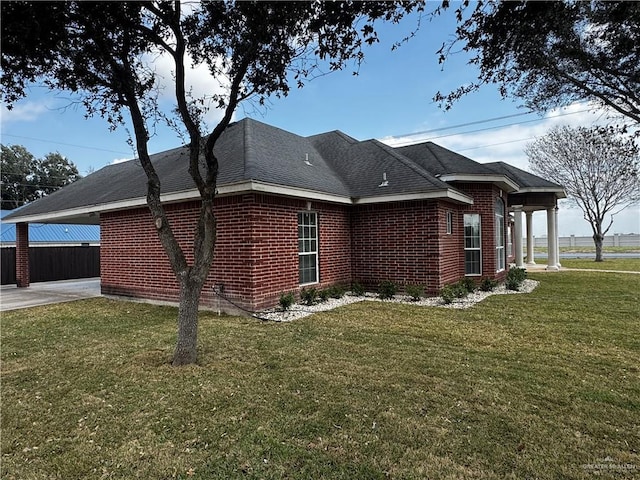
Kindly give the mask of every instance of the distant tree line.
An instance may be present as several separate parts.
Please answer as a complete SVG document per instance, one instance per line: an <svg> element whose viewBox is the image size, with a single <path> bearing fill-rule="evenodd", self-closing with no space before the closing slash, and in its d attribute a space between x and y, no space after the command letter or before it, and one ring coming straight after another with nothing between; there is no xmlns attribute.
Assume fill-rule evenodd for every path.
<svg viewBox="0 0 640 480"><path fill-rule="evenodd" d="M3 210L12 210L32 201L47 195L81 178L76 165L58 152L46 154L43 158L37 158L22 145L1 145L0 171L1 175L1 201Z"/></svg>

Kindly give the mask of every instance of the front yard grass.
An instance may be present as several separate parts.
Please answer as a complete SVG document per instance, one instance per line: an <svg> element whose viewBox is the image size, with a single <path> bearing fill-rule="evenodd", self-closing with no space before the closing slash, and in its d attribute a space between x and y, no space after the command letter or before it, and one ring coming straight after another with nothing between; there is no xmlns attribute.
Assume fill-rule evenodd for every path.
<svg viewBox="0 0 640 480"><path fill-rule="evenodd" d="M318 478L541 479L634 478L640 475L640 277L634 275L571 271L528 275L542 283L532 294L494 296L465 311L366 301L289 323L261 323L251 319L201 314L199 365L176 369L168 365L174 343L176 309L98 299L11 312L2 314L2 398L1 479L181 478Z"/></svg>
<svg viewBox="0 0 640 480"><path fill-rule="evenodd" d="M591 258L578 258L574 259L562 258L560 260L562 267L571 268L601 270L628 271L640 272L640 258L607 258L605 254L603 262L596 262ZM541 263L545 262L541 259Z"/></svg>

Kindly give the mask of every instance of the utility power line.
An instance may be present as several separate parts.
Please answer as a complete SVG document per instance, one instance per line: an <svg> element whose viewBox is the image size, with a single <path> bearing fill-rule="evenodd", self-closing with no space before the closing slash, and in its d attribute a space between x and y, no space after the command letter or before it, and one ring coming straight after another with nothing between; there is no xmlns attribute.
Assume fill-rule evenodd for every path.
<svg viewBox="0 0 640 480"><path fill-rule="evenodd" d="M77 148L81 148L91 150L107 152L127 155L131 155L132 152L125 152L91 146L82 145L62 142L52 140L16 135L12 134L2 133L3 136L30 140L48 143L69 146Z"/></svg>
<svg viewBox="0 0 640 480"><path fill-rule="evenodd" d="M508 123L480 129L464 131L437 136L418 139L411 139L407 137L421 137L433 132L458 128L473 125L488 123L502 119L531 114L532 112L510 115L482 120L435 129L422 131L400 135L394 135L389 139L400 138L407 138L407 140L393 144L393 146L404 146L419 142L428 141L436 139L459 135L463 135L501 128L521 124L539 122L553 118L561 117L590 111L590 109L577 110L579 111L562 113L551 117L540 118L529 120Z"/></svg>

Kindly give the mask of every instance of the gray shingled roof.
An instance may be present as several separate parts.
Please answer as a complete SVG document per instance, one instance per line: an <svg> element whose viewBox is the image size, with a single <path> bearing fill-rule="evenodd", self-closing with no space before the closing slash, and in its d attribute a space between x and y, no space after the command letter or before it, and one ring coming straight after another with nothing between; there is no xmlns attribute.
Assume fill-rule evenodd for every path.
<svg viewBox="0 0 640 480"><path fill-rule="evenodd" d="M406 194L443 193L454 189L437 177L444 174L505 175L523 186L560 187L545 180L500 162L483 165L430 142L398 148L392 148L375 140L359 141L337 131L307 137L303 137L263 123L247 118L229 125L216 145L215 152L219 160L218 187L254 182L336 196L347 200ZM58 212L109 205L119 202L137 201L146 197L146 177L138 161L132 160L103 168L46 197L27 205L6 218L35 216ZM163 194L195 191L195 186L187 171L188 147L184 146L152 155L152 161L160 178ZM387 180L386 186L381 186L384 176Z"/></svg>
<svg viewBox="0 0 640 480"><path fill-rule="evenodd" d="M438 179L415 162L402 155L395 149L375 140L360 142L339 132L332 132L309 137L319 152L323 155L348 186L352 197L358 198L385 195L403 194L451 189L450 185ZM387 187L380 187L385 177L387 181Z"/></svg>
<svg viewBox="0 0 640 480"><path fill-rule="evenodd" d="M535 175L511 165L503 162L492 162L484 164L487 168L499 174L506 175L513 179L522 189L538 189L559 190L563 190L562 186Z"/></svg>
<svg viewBox="0 0 640 480"><path fill-rule="evenodd" d="M413 160L434 175L453 175L457 174L486 175L496 173L481 164L464 156L440 146L432 142L426 142L422 143L400 147L396 148L401 154Z"/></svg>

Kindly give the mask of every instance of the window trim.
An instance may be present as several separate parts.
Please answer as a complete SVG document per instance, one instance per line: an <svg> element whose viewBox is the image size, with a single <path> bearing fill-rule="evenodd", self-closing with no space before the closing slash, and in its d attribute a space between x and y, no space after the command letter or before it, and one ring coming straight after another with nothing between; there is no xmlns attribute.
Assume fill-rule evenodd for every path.
<svg viewBox="0 0 640 480"><path fill-rule="evenodd" d="M481 215L478 213L464 213L464 225L463 244L465 255L464 262L465 276L482 276L483 261L482 256L482 236ZM466 244L468 238L475 238L473 237L468 237L466 232L467 226L467 217L478 217L478 247L467 247ZM479 273L467 273L467 261L466 254L471 251L475 251L479 252Z"/></svg>
<svg viewBox="0 0 640 480"><path fill-rule="evenodd" d="M497 198L494 205L495 236L496 267L496 272L503 272L506 268L505 222L505 206L504 202L501 198ZM499 231L500 225L502 230L502 236ZM501 212L497 211L500 207Z"/></svg>
<svg viewBox="0 0 640 480"><path fill-rule="evenodd" d="M299 286L318 284L320 280L319 267L319 236L318 217L318 213L314 211L305 210L297 213L298 239L298 278ZM315 271L315 280L303 283L301 281L301 258L305 256L311 256L315 254L315 263L314 267ZM313 226L315 229L315 237L311 237L307 238L303 236L301 237L299 232L302 225L303 229L306 226ZM300 241L315 241L316 249L312 251L305 252L300 250ZM315 221L307 225L303 223L303 215L313 215Z"/></svg>
<svg viewBox="0 0 640 480"><path fill-rule="evenodd" d="M453 232L453 212L451 211L447 211L446 214L446 234L450 236Z"/></svg>

